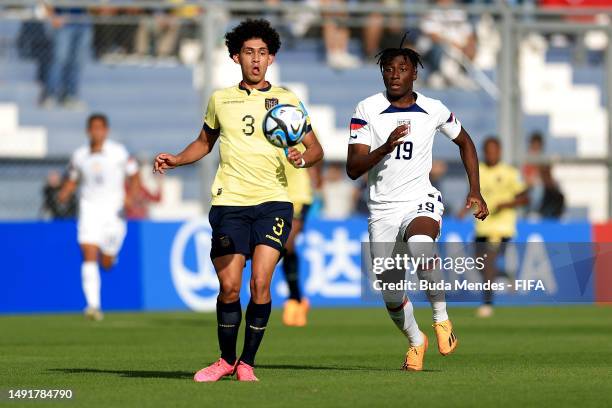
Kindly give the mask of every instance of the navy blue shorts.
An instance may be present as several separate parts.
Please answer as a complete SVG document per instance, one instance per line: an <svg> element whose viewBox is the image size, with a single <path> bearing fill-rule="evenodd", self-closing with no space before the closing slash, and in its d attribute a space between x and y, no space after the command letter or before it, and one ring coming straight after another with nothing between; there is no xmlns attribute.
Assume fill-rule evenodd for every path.
<svg viewBox="0 0 612 408"><path fill-rule="evenodd" d="M273 201L253 206L212 206L209 215L209 220L212 230L211 259L230 254L242 254L250 260L256 245L265 245L275 248L283 255L284 247L290 232L293 215L293 203Z"/></svg>

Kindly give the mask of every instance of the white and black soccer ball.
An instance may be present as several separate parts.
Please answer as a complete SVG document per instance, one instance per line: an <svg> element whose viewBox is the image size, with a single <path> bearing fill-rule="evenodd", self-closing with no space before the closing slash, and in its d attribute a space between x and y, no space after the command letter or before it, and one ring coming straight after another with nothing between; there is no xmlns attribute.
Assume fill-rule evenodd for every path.
<svg viewBox="0 0 612 408"><path fill-rule="evenodd" d="M281 104L273 107L267 111L263 121L263 133L267 140L272 144L278 147L285 148L294 146L302 142L307 129L307 116L303 110L293 105L287 104Z"/></svg>

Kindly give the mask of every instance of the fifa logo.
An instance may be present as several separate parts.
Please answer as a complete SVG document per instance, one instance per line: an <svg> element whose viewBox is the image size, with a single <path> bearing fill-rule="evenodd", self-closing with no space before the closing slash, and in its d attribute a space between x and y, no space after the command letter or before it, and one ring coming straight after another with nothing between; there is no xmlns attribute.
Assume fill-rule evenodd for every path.
<svg viewBox="0 0 612 408"><path fill-rule="evenodd" d="M397 127L404 125L408 126L407 127L407 131L405 134L406 136L411 134L411 119L398 119L397 122Z"/></svg>

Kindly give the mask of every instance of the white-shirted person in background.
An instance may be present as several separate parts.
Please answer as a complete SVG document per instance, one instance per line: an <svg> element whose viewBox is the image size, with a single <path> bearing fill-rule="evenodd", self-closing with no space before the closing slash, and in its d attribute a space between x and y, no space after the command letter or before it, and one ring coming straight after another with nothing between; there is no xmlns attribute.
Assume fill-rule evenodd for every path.
<svg viewBox="0 0 612 408"><path fill-rule="evenodd" d="M65 202L78 188L79 204L78 227L78 242L81 248L83 259L81 270L82 285L87 304L84 315L91 320L101 320L103 316L101 309L101 280L99 270L99 264L107 271L114 265L126 234L126 225L123 214L126 197L126 181L128 193L138 186L138 162L130 156L127 150L122 144L107 139L109 128L108 118L102 114L91 114L87 120L88 143L80 147L72 154L67 178L58 196L59 202Z"/></svg>

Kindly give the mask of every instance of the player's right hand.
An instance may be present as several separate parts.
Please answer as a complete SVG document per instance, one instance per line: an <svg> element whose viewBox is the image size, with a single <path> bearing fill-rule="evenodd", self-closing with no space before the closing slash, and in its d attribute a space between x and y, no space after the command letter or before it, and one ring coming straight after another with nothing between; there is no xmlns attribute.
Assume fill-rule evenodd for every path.
<svg viewBox="0 0 612 408"><path fill-rule="evenodd" d="M176 168L178 164L178 160L176 156L169 154L165 153L161 153L155 158L153 166L153 173L158 172L161 174L165 174L165 170Z"/></svg>
<svg viewBox="0 0 612 408"><path fill-rule="evenodd" d="M403 140L401 140L407 133L409 129L407 125L400 125L394 129L387 140L383 146L385 153L390 153L394 150L397 145L401 144Z"/></svg>

